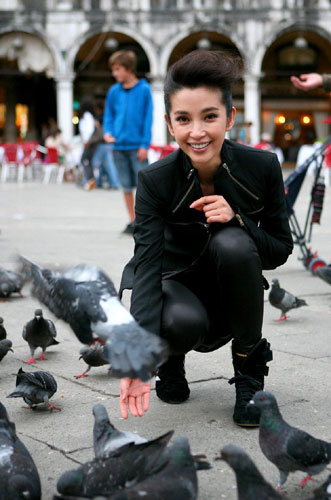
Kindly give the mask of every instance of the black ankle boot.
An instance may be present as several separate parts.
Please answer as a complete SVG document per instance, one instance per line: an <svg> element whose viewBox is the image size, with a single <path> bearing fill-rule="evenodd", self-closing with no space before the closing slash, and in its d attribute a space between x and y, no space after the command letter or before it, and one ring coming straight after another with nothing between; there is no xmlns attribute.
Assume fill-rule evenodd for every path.
<svg viewBox="0 0 331 500"><path fill-rule="evenodd" d="M235 375L229 382L231 384L235 383L236 391L236 400L233 417L234 422L238 425L246 427L254 427L259 426L260 414L259 409L252 407L247 408L248 403L256 392L264 389L264 376L268 375L269 368L266 365L267 362L272 360L272 353L270 346L266 339L260 339L247 354L243 354L236 352L235 346L232 344L232 352Z"/></svg>
<svg viewBox="0 0 331 500"><path fill-rule="evenodd" d="M179 404L185 401L189 398L190 392L187 381L185 377L185 369L184 367L185 355L172 355L163 365L158 368L157 377L159 377L155 385L157 396L163 401L170 404Z"/></svg>

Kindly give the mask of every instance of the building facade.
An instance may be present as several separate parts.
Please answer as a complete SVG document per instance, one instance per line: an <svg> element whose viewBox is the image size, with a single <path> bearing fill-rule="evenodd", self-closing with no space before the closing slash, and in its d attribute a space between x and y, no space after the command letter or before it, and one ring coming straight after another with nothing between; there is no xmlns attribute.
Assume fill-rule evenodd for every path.
<svg viewBox="0 0 331 500"><path fill-rule="evenodd" d="M330 96L321 90L304 93L294 89L289 79L291 75L315 71L321 73L331 73L331 0L1 0L0 5L0 131L3 140L40 139L49 118L55 119L66 140L70 141L75 131L76 116L80 100L87 95L93 95L101 104L112 81L107 60L113 51L126 48L134 50L138 57L138 76L145 76L152 86L154 105L153 144L162 145L169 141L164 121L163 93L162 89L164 77L170 64L184 54L197 48L228 50L241 54L246 69L243 81L234 88L234 102L238 111L233 137L253 144L259 142L262 132L268 132L289 157L293 147L313 135L321 139L329 134L329 123L324 123L330 114Z"/></svg>

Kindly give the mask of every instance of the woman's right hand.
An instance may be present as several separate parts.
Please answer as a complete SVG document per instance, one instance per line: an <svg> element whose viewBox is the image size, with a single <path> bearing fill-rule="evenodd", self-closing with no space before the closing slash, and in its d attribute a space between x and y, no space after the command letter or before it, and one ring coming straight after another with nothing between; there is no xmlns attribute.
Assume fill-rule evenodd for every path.
<svg viewBox="0 0 331 500"><path fill-rule="evenodd" d="M128 418L128 409L134 417L138 416L142 417L149 407L151 386L151 382L146 383L138 379L122 378L120 382L120 410L123 418L126 419Z"/></svg>

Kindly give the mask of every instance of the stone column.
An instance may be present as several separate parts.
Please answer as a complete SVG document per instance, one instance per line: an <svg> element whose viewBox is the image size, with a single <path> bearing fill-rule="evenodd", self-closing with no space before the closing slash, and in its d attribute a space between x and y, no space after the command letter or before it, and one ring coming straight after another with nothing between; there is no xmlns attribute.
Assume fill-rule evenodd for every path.
<svg viewBox="0 0 331 500"><path fill-rule="evenodd" d="M5 85L5 92L6 114L4 132L4 142L17 142L17 130L15 122L16 117L15 114L16 98L17 100L16 91L16 87L14 78L10 78Z"/></svg>
<svg viewBox="0 0 331 500"><path fill-rule="evenodd" d="M66 74L62 75L55 75L56 86L57 106L57 122L60 129L61 129L63 138L65 142L70 143L73 136L73 126L72 122L73 110L73 84L74 74Z"/></svg>
<svg viewBox="0 0 331 500"><path fill-rule="evenodd" d="M163 90L163 77L155 77L152 82L151 86L153 98L153 107L154 105L153 114L152 139L152 145L162 146L166 144L167 142L166 124L164 118L165 111L164 107Z"/></svg>
<svg viewBox="0 0 331 500"><path fill-rule="evenodd" d="M252 124L250 128L251 144L257 144L260 139L260 130L261 126L260 122L261 110L261 101L259 82L259 76L250 73L246 73L244 79L244 90L245 118L245 122L251 122Z"/></svg>

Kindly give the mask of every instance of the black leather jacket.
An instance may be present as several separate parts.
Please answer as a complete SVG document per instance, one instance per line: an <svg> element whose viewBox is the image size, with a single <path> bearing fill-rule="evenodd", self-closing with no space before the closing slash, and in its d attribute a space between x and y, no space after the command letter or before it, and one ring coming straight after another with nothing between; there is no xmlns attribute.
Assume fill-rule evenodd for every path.
<svg viewBox="0 0 331 500"><path fill-rule="evenodd" d="M190 203L203 196L196 171L183 151L179 149L140 171L136 199L136 216L134 232L135 244L135 256L124 269L120 291L132 288L131 312L140 325L153 332L159 334L162 308L162 294L161 279L172 276L190 266L198 260L207 246L212 233L222 228L223 224L216 223L208 224L203 213L189 208ZM255 242L261 258L263 269L272 269L284 263L294 248L285 205L284 187L281 169L276 155L268 152L225 140L221 154L222 161L214 177L215 193L223 196L233 209L236 215L228 224L235 224L247 231Z"/></svg>

